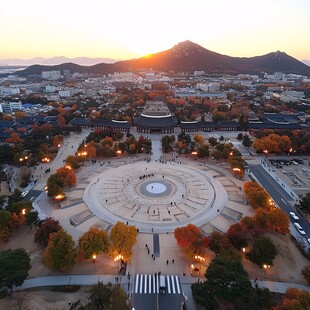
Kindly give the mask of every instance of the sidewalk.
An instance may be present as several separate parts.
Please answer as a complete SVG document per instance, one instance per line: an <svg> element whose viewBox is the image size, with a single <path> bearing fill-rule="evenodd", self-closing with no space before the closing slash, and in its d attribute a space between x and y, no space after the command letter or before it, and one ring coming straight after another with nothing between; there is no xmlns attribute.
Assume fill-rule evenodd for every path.
<svg viewBox="0 0 310 310"><path fill-rule="evenodd" d="M132 274L129 281L127 276L119 276L115 277L114 275L65 275L63 276L52 276L33 278L25 280L22 286L14 287L14 291L18 291L36 287L58 286L69 285L74 285L89 286L97 284L99 282L117 284L125 284L132 283L135 278ZM252 286L255 287L255 282L257 282L258 287L262 288L264 287L268 288L271 292L280 293L285 293L286 290L291 287L310 292L310 287L304 285L293 283L281 282L277 282L261 280L251 280ZM199 278L187 277L181 276L182 286L191 284L196 282Z"/></svg>

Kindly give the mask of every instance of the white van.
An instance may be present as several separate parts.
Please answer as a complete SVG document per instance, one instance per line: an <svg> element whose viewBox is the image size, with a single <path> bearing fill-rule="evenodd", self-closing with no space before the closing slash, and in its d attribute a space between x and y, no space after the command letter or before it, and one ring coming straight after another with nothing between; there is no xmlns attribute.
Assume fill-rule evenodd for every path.
<svg viewBox="0 0 310 310"><path fill-rule="evenodd" d="M165 276L161 275L160 274L159 281L159 293L161 294L165 294L166 292L166 285Z"/></svg>

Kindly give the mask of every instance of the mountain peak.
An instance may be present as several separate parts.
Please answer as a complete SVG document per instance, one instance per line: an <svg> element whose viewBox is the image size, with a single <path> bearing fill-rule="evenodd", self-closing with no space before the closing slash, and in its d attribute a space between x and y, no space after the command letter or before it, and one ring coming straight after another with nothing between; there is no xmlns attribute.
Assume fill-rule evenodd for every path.
<svg viewBox="0 0 310 310"><path fill-rule="evenodd" d="M203 52L204 48L199 45L188 40L186 40L175 45L171 50L173 52L174 52L175 57L190 56L192 56L198 53L199 53Z"/></svg>

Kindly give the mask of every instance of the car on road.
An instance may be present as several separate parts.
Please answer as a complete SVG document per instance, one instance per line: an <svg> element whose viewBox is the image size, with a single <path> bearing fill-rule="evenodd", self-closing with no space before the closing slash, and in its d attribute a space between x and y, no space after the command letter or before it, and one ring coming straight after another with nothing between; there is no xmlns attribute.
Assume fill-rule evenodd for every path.
<svg viewBox="0 0 310 310"><path fill-rule="evenodd" d="M299 217L293 212L289 212L290 216L295 220L299 220Z"/></svg>
<svg viewBox="0 0 310 310"><path fill-rule="evenodd" d="M294 225L295 227L301 235L305 235L306 234L301 225L300 224L295 222Z"/></svg>

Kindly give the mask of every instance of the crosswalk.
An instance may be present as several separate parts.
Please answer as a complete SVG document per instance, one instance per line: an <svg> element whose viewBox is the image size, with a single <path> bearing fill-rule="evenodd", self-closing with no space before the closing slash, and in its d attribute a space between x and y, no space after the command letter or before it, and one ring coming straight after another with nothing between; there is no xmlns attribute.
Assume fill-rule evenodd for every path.
<svg viewBox="0 0 310 310"><path fill-rule="evenodd" d="M159 276L157 275L151 274L153 275L145 274L138 274L135 276L135 280L133 288L133 294L159 294ZM175 275L165 275L166 290L166 294L182 294L182 288L181 281L179 277Z"/></svg>

